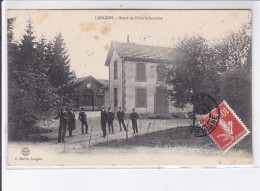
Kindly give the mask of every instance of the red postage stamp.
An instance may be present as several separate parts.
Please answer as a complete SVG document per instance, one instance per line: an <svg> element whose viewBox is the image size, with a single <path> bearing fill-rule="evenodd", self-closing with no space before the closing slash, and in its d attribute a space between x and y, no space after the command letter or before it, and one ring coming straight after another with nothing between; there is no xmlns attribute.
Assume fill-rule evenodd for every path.
<svg viewBox="0 0 260 191"><path fill-rule="evenodd" d="M218 106L218 111L220 111L220 118L218 123L215 129L209 134L210 136L223 152L226 152L241 140L247 135L250 133L250 132L240 119L225 101L224 101ZM200 123L202 127L205 127L208 122L209 121L211 116L213 116L217 115L217 109L214 109L211 113L206 116Z"/></svg>

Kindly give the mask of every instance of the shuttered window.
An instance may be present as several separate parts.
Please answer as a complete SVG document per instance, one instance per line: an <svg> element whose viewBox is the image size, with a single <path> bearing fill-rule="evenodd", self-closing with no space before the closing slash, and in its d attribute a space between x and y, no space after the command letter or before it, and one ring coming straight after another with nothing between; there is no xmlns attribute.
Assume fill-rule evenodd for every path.
<svg viewBox="0 0 260 191"><path fill-rule="evenodd" d="M135 107L138 108L146 108L147 106L147 89L145 88L136 88L135 91Z"/></svg>
<svg viewBox="0 0 260 191"><path fill-rule="evenodd" d="M114 107L117 107L118 105L118 89L116 88L114 88Z"/></svg>
<svg viewBox="0 0 260 191"><path fill-rule="evenodd" d="M157 81L160 82L165 80L166 70L166 68L164 66L160 65L158 66L157 67Z"/></svg>
<svg viewBox="0 0 260 191"><path fill-rule="evenodd" d="M118 64L116 60L114 63L114 80L117 80L118 78Z"/></svg>
<svg viewBox="0 0 260 191"><path fill-rule="evenodd" d="M141 82L145 82L146 80L146 75L147 77L146 72L146 67L145 63L137 63L136 66L136 81Z"/></svg>

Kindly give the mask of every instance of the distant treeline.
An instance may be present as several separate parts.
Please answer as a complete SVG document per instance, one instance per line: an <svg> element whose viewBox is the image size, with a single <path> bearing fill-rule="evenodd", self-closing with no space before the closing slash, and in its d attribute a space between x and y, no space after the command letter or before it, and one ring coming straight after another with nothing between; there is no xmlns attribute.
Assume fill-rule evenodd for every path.
<svg viewBox="0 0 260 191"><path fill-rule="evenodd" d="M20 139L19 134L22 130L30 131L39 121L47 119L63 105L69 105L72 91L72 86L75 79L75 75L70 68L70 59L61 34L58 34L53 40L47 41L42 35L40 39L35 36L33 28L33 23L29 20L24 32L23 39L19 42L15 41L13 33L15 18L10 18L8 21L8 123L9 138Z"/></svg>

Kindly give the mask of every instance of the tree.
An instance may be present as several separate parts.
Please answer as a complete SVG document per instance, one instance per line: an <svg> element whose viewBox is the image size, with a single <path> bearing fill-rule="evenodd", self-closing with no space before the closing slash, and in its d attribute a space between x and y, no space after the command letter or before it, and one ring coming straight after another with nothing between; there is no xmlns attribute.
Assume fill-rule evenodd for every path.
<svg viewBox="0 0 260 191"><path fill-rule="evenodd" d="M252 111L252 94L251 83L251 79L246 70L238 69L231 69L221 74L221 86L220 91L221 99L226 101L247 126L251 129Z"/></svg>
<svg viewBox="0 0 260 191"><path fill-rule="evenodd" d="M14 19L8 19L8 68L9 72L8 79L8 83L9 131L9 135L13 138L18 139L26 135L22 135L18 132L27 132L26 134L30 133L30 131L39 121L47 119L52 115L56 107L64 102L68 102L71 100L67 97L71 94L71 88L75 77L74 73L70 71L70 62L64 42L60 33L54 41L47 42L43 35L39 41L37 41L33 31L33 24L30 19L25 29L25 33L20 43L15 42L13 38Z"/></svg>
<svg viewBox="0 0 260 191"><path fill-rule="evenodd" d="M66 47L63 39L61 34L58 34L53 43L49 43L47 46L47 55L48 64L49 68L47 72L48 77L51 84L55 89L60 98L60 102L65 104L71 102L70 98L72 93L72 86L75 78L75 74L70 70L70 61Z"/></svg>
<svg viewBox="0 0 260 191"><path fill-rule="evenodd" d="M251 111L251 85L252 45L251 26L251 22L244 24L238 32L220 39L211 46L207 44L204 38L195 36L188 38L187 37L178 43L174 49L173 54L175 59L171 66L169 67L167 75L166 83L168 86L169 97L173 101L175 106L182 108L188 103L194 104L190 98L195 94L205 93L212 96L219 103L220 101L227 100L230 104L232 108L236 108L244 119L246 121L250 121ZM193 116L196 114L193 111Z"/></svg>
<svg viewBox="0 0 260 191"><path fill-rule="evenodd" d="M8 64L9 66L9 82L8 86L9 92L9 120L15 128L19 129L23 128L27 128L34 124L37 117L37 113L35 110L35 103L37 99L35 95L34 88L33 89L34 83L34 77L33 66L35 49L34 38L32 30L32 24L30 19L26 28L26 32L24 36L20 45L17 45L17 49L16 49L14 54L10 55ZM11 54L11 51L8 52ZM11 32L8 34L12 34Z"/></svg>
<svg viewBox="0 0 260 191"><path fill-rule="evenodd" d="M186 104L191 103L190 99L193 94L204 93L208 89L204 87L203 81L210 76L214 75L211 70L212 56L210 47L207 44L205 38L195 36L190 38L186 37L181 41L177 44L173 51L173 56L175 59L171 66L168 69L166 83L168 86L169 94L169 98L173 101L175 106L181 108L185 107Z"/></svg>
<svg viewBox="0 0 260 191"><path fill-rule="evenodd" d="M196 101L194 101L194 95L203 95L200 93L211 95L215 95L217 84L217 74L213 68L213 60L212 49L208 45L203 37L198 36L194 36L190 38L186 37L181 41L177 44L173 51L173 55L175 59L171 66L168 68L168 72L166 82L168 86L168 92L169 97L176 107L183 108L188 104L193 104L193 127L195 127L195 116L196 112L204 112L208 112L208 110L200 110ZM214 107L213 102L207 103L209 107ZM211 80L214 79L214 81Z"/></svg>
<svg viewBox="0 0 260 191"><path fill-rule="evenodd" d="M34 126L37 122L45 117L47 112L48 113L51 111L53 99L53 89L50 84L46 77L45 66L45 43L42 37L41 42L37 43L34 36L32 22L29 20L25 30L25 33L22 40L20 44L16 45L17 44L12 45L17 49L13 49L11 45L12 41L11 39L9 41L10 42L8 46L11 48L8 53L9 53L8 65L9 69L8 91L9 95L9 121L13 130L14 131L10 130L11 134L14 132L13 136L17 136L14 138L19 138L15 133L19 129L29 129ZM12 37L13 36L9 34L10 38Z"/></svg>
<svg viewBox="0 0 260 191"><path fill-rule="evenodd" d="M14 118L17 111L15 106L16 104L15 100L18 90L18 84L15 82L18 78L17 65L18 51L18 47L16 43L14 42L13 33L15 18L9 18L8 21L7 29L8 45L8 99L8 109L9 113L8 117L9 125L9 130L8 128L9 135L14 133L13 132L17 125L17 120Z"/></svg>
<svg viewBox="0 0 260 191"><path fill-rule="evenodd" d="M228 36L219 41L217 45L221 51L221 54L218 55L218 64L226 67L224 72L221 73L221 83L219 96L222 100L226 100L229 104L236 112L237 114L247 126L251 129L252 111L252 25L251 20L250 22L243 24L239 31Z"/></svg>
<svg viewBox="0 0 260 191"><path fill-rule="evenodd" d="M7 33L8 43L12 43L14 39L13 36L14 23L16 19L17 18L8 18L7 23L7 28L8 26Z"/></svg>
<svg viewBox="0 0 260 191"><path fill-rule="evenodd" d="M43 35L39 42L36 43L36 70L35 72L37 73L39 82L42 85L34 87L37 94L37 102L38 110L41 119L45 119L49 117L52 115L57 97L55 89L52 87L47 76L47 72L49 69L49 65L47 61L47 49L46 40L44 36Z"/></svg>
<svg viewBox="0 0 260 191"><path fill-rule="evenodd" d="M223 72L227 70L236 68L237 69L246 69L247 71L251 71L252 53L252 26L251 21L247 23L243 24L241 28L237 33L233 33L223 38L215 40L217 41L214 46L216 58L216 65L217 65L221 68L221 72Z"/></svg>

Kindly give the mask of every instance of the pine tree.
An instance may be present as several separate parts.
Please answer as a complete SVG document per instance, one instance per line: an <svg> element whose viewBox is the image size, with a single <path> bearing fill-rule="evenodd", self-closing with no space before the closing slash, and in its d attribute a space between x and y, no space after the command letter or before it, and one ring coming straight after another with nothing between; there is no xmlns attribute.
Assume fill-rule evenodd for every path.
<svg viewBox="0 0 260 191"><path fill-rule="evenodd" d="M11 59L9 61L9 69L10 73L9 78L9 121L11 122L15 129L29 129L33 127L39 120L41 120L47 116L46 114L50 113L52 107L54 96L54 91L46 75L46 62L45 53L46 55L45 41L43 37L40 42L36 42L33 30L32 22L29 20L25 30L25 33L21 42L17 47L14 55L10 55Z"/></svg>
<svg viewBox="0 0 260 191"><path fill-rule="evenodd" d="M37 82L39 86L36 86L35 89L38 100L37 101L37 109L40 115L41 120L42 119L46 119L51 115L53 114L54 104L57 97L55 90L51 85L48 78L47 73L49 65L47 59L47 49L46 40L44 36L43 35L39 42L36 43L36 62L35 71L37 75Z"/></svg>
<svg viewBox="0 0 260 191"><path fill-rule="evenodd" d="M68 103L70 102L71 88L75 77L74 73L70 71L70 61L61 33L54 40L47 43L43 35L39 42L37 42L33 30L33 24L29 19L25 31L25 33L20 43L15 42L13 38L14 19L8 19L8 26L8 78L8 88L9 126L9 132L12 138L19 139L22 135L18 132L25 132L30 133L32 128L40 121L47 119L54 113L55 106L60 107L60 104Z"/></svg>
<svg viewBox="0 0 260 191"><path fill-rule="evenodd" d="M9 18L8 21L8 113L8 119L9 125L8 132L11 137L14 133L17 126L18 127L16 113L17 115L17 106L16 108L17 102L17 95L19 86L17 82L19 78L18 65L17 66L18 50L18 45L14 42L13 33L15 18Z"/></svg>
<svg viewBox="0 0 260 191"><path fill-rule="evenodd" d="M34 104L36 100L33 90L32 83L32 59L34 51L34 38L31 31L31 22L29 21L26 29L26 33L20 45L16 45L13 41L13 37L12 33L13 23L14 22L10 21L9 33L8 46L8 60L9 78L8 82L9 110L9 132L13 137L18 135L12 135L17 133L17 129L27 128L34 124L36 117L35 107Z"/></svg>
<svg viewBox="0 0 260 191"><path fill-rule="evenodd" d="M72 88L73 82L75 78L75 74L70 70L70 61L66 47L63 39L61 34L57 34L59 35L54 39L54 43L53 44L49 43L47 47L48 47L48 57L49 69L47 73L51 84L56 90L62 104L66 104L71 102L70 98L72 93Z"/></svg>

